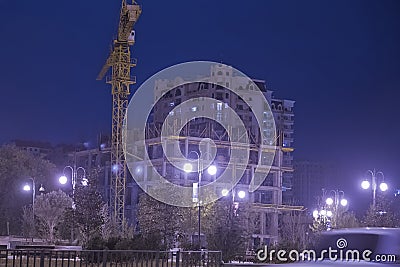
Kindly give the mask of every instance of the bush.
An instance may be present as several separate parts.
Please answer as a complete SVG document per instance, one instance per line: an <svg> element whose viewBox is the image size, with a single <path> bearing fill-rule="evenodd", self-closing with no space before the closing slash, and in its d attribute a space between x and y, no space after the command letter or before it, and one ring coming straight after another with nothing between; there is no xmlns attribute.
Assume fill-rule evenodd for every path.
<svg viewBox="0 0 400 267"><path fill-rule="evenodd" d="M99 236L95 236L89 239L85 248L85 249L90 250L102 250L106 248L106 242Z"/></svg>

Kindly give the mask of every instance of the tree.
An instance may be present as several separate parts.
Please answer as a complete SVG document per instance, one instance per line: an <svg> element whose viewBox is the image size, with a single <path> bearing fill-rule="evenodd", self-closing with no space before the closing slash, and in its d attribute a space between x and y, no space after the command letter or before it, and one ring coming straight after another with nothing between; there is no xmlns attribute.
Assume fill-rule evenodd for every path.
<svg viewBox="0 0 400 267"><path fill-rule="evenodd" d="M378 195L375 208L372 204L368 210L362 221L363 225L369 227L399 227L399 220L392 209L390 201L382 195Z"/></svg>
<svg viewBox="0 0 400 267"><path fill-rule="evenodd" d="M119 227L117 223L114 218L110 215L110 209L108 205L109 204L104 204L102 207L100 212L103 219L103 223L100 228L100 235L103 240L107 240L113 237L118 237L120 234Z"/></svg>
<svg viewBox="0 0 400 267"><path fill-rule="evenodd" d="M338 217L337 224L337 229L344 228L355 228L360 226L360 224L354 213L355 212L351 212L347 211L343 213L342 213L340 217Z"/></svg>
<svg viewBox="0 0 400 267"><path fill-rule="evenodd" d="M6 223L9 222L11 233L17 234L21 234L22 223L21 216L23 206L32 201L32 195L22 193L21 188L24 183L30 182L29 177L34 178L37 186L41 184L45 185L46 189L50 189L50 183L45 182L54 178L56 173L56 169L55 165L46 160L34 156L28 152L19 149L10 145L0 146L0 195L2 199L0 203L0 234L6 234Z"/></svg>
<svg viewBox="0 0 400 267"><path fill-rule="evenodd" d="M31 237L33 238L35 234L35 226L33 212L32 207L25 206L23 207L22 220L22 232L24 237L27 238Z"/></svg>
<svg viewBox="0 0 400 267"><path fill-rule="evenodd" d="M179 234L184 232L182 228L182 223L183 221L185 208L168 205L157 200L144 193L142 193L139 198L138 218L140 231L142 235L145 239L150 239L155 241L154 245L155 245L154 249L159 248L165 249L172 248L176 239Z"/></svg>
<svg viewBox="0 0 400 267"><path fill-rule="evenodd" d="M308 232L309 224L307 219L307 215L302 211L291 211L284 214L282 218L280 230L280 237L281 235L280 245L284 245L286 249L290 250L291 249L295 249L302 250L306 248L310 241Z"/></svg>
<svg viewBox="0 0 400 267"><path fill-rule="evenodd" d="M225 262L231 260L238 254L245 254L248 247L248 242L254 229L254 221L255 215L252 211L249 203L240 203L225 199L221 199L211 204L203 222L207 239L208 249L222 251L222 255Z"/></svg>
<svg viewBox="0 0 400 267"><path fill-rule="evenodd" d="M73 201L70 197L60 190L58 191L53 191L49 193L41 195L36 198L34 209L35 209L35 217L36 215L43 226L42 231L47 234L47 238L51 241L53 241L55 237L55 232L56 228L64 219L65 211L72 206Z"/></svg>

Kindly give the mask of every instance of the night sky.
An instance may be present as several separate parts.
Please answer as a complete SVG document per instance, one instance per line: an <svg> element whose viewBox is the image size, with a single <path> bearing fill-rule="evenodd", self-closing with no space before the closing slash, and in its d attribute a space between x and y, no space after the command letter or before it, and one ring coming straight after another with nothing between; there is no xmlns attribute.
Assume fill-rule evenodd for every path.
<svg viewBox="0 0 400 267"><path fill-rule="evenodd" d="M238 1L227 0L209 1L160 1L142 0L143 13L136 25L136 42L133 55L138 59L138 65L134 70L138 80L136 87L159 70L177 63L195 60L211 60L231 65L254 78L267 80L268 87L275 92L275 97L296 100L295 143L296 159L324 160L338 163L344 170L343 177L338 177L338 188L357 188L365 170L375 168L383 171L390 184L400 187L400 123L400 20L400 2L395 0L357 1L334 0L330 1L276 1L260 0ZM111 132L111 100L110 87L96 78L110 50L110 45L116 33L120 6L120 1L54 1L0 0L0 34L1 38L0 61L1 92L0 105L0 143L15 139L40 140L55 143L94 141L98 132Z"/></svg>

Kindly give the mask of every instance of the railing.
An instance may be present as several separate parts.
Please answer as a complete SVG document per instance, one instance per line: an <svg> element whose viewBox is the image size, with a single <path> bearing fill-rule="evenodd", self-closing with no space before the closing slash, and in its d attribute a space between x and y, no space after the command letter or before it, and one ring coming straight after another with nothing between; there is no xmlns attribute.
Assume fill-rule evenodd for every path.
<svg viewBox="0 0 400 267"><path fill-rule="evenodd" d="M9 267L19 266L20 267L115 267L129 267L197 267L201 266L214 267L218 267L222 266L222 257L221 252L217 251L156 251L98 250L66 251L61 250L0 250L0 266Z"/></svg>

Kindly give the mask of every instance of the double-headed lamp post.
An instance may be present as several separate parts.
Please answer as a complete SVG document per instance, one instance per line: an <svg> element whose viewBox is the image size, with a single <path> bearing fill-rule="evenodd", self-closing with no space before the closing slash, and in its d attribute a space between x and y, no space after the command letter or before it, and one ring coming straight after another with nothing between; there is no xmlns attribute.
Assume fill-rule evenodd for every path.
<svg viewBox="0 0 400 267"><path fill-rule="evenodd" d="M340 190L331 190L332 195L333 193L333 199L332 197L328 197L325 202L326 203L328 207L326 208L331 209L332 209L331 215L333 223L332 227L336 227L339 216L344 212L340 212L339 208L342 207L342 211L344 211L343 208L347 208L348 206L348 202L346 198L344 196L344 191ZM329 213L329 210L326 212Z"/></svg>
<svg viewBox="0 0 400 267"><path fill-rule="evenodd" d="M237 195L240 199L244 199L246 197L246 193L244 190L240 190L237 192L236 193L237 189L236 188L232 188L231 192L233 205L234 205L234 215L236 216L238 215L237 212L236 212L239 206L239 202L235 202L235 196ZM221 193L223 197L227 197L229 194L229 190L225 188L223 189L222 189Z"/></svg>
<svg viewBox="0 0 400 267"><path fill-rule="evenodd" d="M59 178L59 182L64 185L67 183L68 179L66 175L65 176L65 171L67 168L71 170L71 175L72 191L73 209L75 209L75 189L77 181L77 175L79 170L81 170L83 173L82 181L82 185L86 186L88 183L88 181L86 177L86 172L85 168L81 167L76 167L76 165L72 166L67 165L69 166L64 167L63 171L63 175ZM71 231L71 243L74 239L74 229L72 226Z"/></svg>
<svg viewBox="0 0 400 267"><path fill-rule="evenodd" d="M346 198L344 198L344 191L340 190L332 190L329 192L333 195L324 199L328 191L323 190L323 196L322 198L325 202L320 210L313 210L313 216L315 220L324 222L322 223L327 226L329 222L332 226L328 226L328 231L332 227L336 227L337 221L339 217L339 213L340 209L346 209L348 206L348 202Z"/></svg>
<svg viewBox="0 0 400 267"><path fill-rule="evenodd" d="M375 169L373 171L371 170L366 171L371 175L371 181L372 185L366 178L361 184L361 187L366 190L367 189L371 188L369 187L371 186L373 194L373 206L375 209L376 205L376 193L378 182L377 184L377 179L378 175L381 175L382 179L382 181L379 185L379 189L383 192L388 190L388 186L385 182L384 180L384 176L383 172L380 171L376 172Z"/></svg>
<svg viewBox="0 0 400 267"><path fill-rule="evenodd" d="M28 184L24 185L23 190L26 191L31 191L32 189L32 206L33 218L34 216L34 209L36 194L36 186L35 179L31 177L27 178L30 179L32 182L32 187ZM39 189L39 192L44 192L45 190L43 186L41 185Z"/></svg>
<svg viewBox="0 0 400 267"><path fill-rule="evenodd" d="M194 184L193 182L193 194L197 190L197 199L195 198L195 194L194 194L193 195L193 201L198 203L198 240L199 252L201 249L201 211L200 194L200 190L202 174L203 170L201 165L200 162L201 161L199 153L195 151L192 151L188 154L193 153L197 155L197 165L198 181L197 186L195 182ZM217 172L217 167L214 165L210 165L207 169L207 173L210 175L215 175ZM189 173L193 171L193 165L190 163L185 163L183 166L183 170L187 173Z"/></svg>
<svg viewBox="0 0 400 267"><path fill-rule="evenodd" d="M79 170L83 171L82 185L86 186L88 182L86 178L86 172L85 168L81 167L71 166L67 165L69 166L64 167L63 171L63 175L59 178L59 182L64 185L65 184L67 183L68 179L66 175L65 176L65 171L67 168L71 170L71 180L73 192L72 193L73 199L74 197L75 190L77 179L77 175Z"/></svg>

